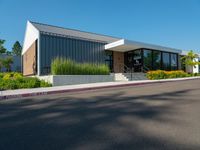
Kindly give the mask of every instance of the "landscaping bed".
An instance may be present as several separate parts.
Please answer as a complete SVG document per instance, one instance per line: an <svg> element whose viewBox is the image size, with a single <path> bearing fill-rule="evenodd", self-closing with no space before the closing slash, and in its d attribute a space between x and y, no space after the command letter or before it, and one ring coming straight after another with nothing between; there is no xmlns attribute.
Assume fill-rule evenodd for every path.
<svg viewBox="0 0 200 150"><path fill-rule="evenodd" d="M151 80L165 79L176 78L192 77L196 76L200 76L200 74L196 73L193 74L187 73L181 70L173 71L166 71L162 70L159 70L155 71L151 71L147 72L147 78Z"/></svg>
<svg viewBox="0 0 200 150"><path fill-rule="evenodd" d="M34 77L22 77L24 76L20 73L12 72L8 72L10 73L0 73L0 90L18 89L30 88L45 87L49 87L52 85L48 83L43 80L39 80L38 78Z"/></svg>
<svg viewBox="0 0 200 150"><path fill-rule="evenodd" d="M76 62L72 60L66 58L58 57L54 59L51 64L51 74L54 75L109 75L110 73L109 67L105 64L100 64L82 63Z"/></svg>

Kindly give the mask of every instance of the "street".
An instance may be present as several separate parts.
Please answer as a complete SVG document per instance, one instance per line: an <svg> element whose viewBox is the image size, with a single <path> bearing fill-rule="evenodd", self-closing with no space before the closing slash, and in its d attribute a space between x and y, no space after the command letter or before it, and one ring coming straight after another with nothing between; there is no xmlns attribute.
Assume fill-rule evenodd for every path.
<svg viewBox="0 0 200 150"><path fill-rule="evenodd" d="M7 100L0 102L0 150L130 150L200 150L200 79L193 80L152 84L129 87L113 88L73 93L41 96L30 98Z"/></svg>

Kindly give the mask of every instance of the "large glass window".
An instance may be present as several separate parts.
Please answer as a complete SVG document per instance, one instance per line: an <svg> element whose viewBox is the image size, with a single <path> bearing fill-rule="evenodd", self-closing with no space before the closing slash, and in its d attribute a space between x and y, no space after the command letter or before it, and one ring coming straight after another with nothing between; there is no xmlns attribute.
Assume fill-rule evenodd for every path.
<svg viewBox="0 0 200 150"><path fill-rule="evenodd" d="M171 52L171 70L177 70L178 68L178 63L177 58L178 60L177 55L178 54L172 54Z"/></svg>
<svg viewBox="0 0 200 150"><path fill-rule="evenodd" d="M144 50L143 53L143 65L149 69L152 69L152 51L150 50Z"/></svg>
<svg viewBox="0 0 200 150"><path fill-rule="evenodd" d="M133 59L134 71L136 72L140 72L141 71L142 59L142 51L140 50L134 50L136 51L132 51L134 52L133 55Z"/></svg>
<svg viewBox="0 0 200 150"><path fill-rule="evenodd" d="M153 51L153 70L157 70L161 69L161 52L159 51Z"/></svg>
<svg viewBox="0 0 200 150"><path fill-rule="evenodd" d="M109 67L110 71L113 71L113 52L111 51L105 51L105 65L106 63Z"/></svg>
<svg viewBox="0 0 200 150"><path fill-rule="evenodd" d="M162 64L163 70L171 70L170 59L170 54L165 52L161 53L163 54L163 60Z"/></svg>
<svg viewBox="0 0 200 150"><path fill-rule="evenodd" d="M142 55L141 54L141 50L136 50L135 49L134 54L133 60L135 65L141 65L141 61Z"/></svg>
<svg viewBox="0 0 200 150"><path fill-rule="evenodd" d="M133 51L128 52L126 53L127 55L126 54L127 58L128 59L124 59L126 60L126 65L127 67L132 68L133 66Z"/></svg>

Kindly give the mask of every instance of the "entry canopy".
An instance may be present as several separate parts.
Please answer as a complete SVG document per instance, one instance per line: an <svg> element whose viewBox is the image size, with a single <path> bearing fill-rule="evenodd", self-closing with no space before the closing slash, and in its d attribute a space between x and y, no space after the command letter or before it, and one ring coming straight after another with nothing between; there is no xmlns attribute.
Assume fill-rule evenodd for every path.
<svg viewBox="0 0 200 150"><path fill-rule="evenodd" d="M105 45L105 50L109 50L121 52L126 52L132 50L140 49L143 48L156 50L170 52L175 53L179 53L179 55L182 51L182 50L170 48L156 45L150 44L139 42L132 41L123 39L116 41Z"/></svg>

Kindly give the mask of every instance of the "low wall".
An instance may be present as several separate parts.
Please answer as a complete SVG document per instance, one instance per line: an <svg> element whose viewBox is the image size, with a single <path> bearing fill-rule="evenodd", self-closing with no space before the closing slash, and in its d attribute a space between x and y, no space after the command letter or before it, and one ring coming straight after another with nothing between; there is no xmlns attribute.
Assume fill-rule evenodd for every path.
<svg viewBox="0 0 200 150"><path fill-rule="evenodd" d="M51 75L47 76L39 76L38 78L46 81L47 82L51 83L54 86L68 85L83 84L91 83L102 82L111 82L115 80L114 75Z"/></svg>

